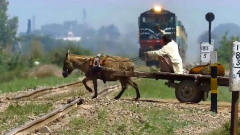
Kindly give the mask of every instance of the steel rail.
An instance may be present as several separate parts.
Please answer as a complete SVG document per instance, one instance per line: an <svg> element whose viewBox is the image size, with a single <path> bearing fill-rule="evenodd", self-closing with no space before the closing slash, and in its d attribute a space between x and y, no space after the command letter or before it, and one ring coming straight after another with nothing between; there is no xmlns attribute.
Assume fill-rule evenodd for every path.
<svg viewBox="0 0 240 135"><path fill-rule="evenodd" d="M17 135L28 134L38 129L59 118L70 112L73 109L77 107L77 105L82 105L83 103L83 99L79 98L78 98L73 101L59 108L54 110L51 112L44 115L37 119L30 121L19 127L13 129L7 133L5 134L8 135ZM103 95L107 95L114 91L115 90L120 88L120 85L114 85L106 88L99 92L99 96ZM105 93L107 94L104 94Z"/></svg>
<svg viewBox="0 0 240 135"><path fill-rule="evenodd" d="M40 128L49 123L63 116L69 112L74 108L76 108L78 104L83 104L83 100L80 98L78 98L68 104L64 105L61 107L47 114L42 116L39 118L32 121L30 121L21 126L17 128L12 129L10 132L6 133L6 135L17 135L28 134L39 128Z"/></svg>
<svg viewBox="0 0 240 135"><path fill-rule="evenodd" d="M52 90L66 87L82 83L82 81L77 81L77 82L66 84L55 87L44 88L36 90L26 93L19 95L15 97L9 98L8 96L8 99L13 100L18 100L23 98L30 97L34 95L39 94L39 93Z"/></svg>

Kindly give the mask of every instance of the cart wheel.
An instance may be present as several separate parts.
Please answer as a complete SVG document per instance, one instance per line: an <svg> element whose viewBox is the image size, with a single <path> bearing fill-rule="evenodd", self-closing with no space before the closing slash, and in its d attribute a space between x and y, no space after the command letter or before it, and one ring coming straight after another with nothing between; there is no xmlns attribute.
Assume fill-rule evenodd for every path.
<svg viewBox="0 0 240 135"><path fill-rule="evenodd" d="M199 88L197 86L193 81L189 80L185 80L181 82L180 82L178 86L175 91L176 98L181 102L189 102L196 103L200 102L203 96L203 92L197 89Z"/></svg>

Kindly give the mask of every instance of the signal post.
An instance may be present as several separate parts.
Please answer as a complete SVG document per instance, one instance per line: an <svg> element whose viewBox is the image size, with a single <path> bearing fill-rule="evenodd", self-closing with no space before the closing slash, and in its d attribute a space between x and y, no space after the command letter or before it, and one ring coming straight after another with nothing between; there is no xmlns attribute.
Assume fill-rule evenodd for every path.
<svg viewBox="0 0 240 135"><path fill-rule="evenodd" d="M217 64L216 66L217 60L217 53L215 56L214 51L213 52L212 54L213 58L211 58L211 78L210 83L211 99L211 111L217 113L217 95L218 91L217 88ZM209 43L211 46L211 26L212 22L215 18L215 16L212 12L208 12L205 16L205 18L209 23ZM214 56L216 57L215 59Z"/></svg>

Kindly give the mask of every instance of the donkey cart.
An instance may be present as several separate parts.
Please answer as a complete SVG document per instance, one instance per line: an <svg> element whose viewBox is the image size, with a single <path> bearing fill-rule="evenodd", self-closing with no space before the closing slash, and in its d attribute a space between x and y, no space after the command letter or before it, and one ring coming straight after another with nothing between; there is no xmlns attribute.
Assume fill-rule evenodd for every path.
<svg viewBox="0 0 240 135"><path fill-rule="evenodd" d="M210 90L210 81L211 77L210 75L190 74L180 74L161 72L153 72L155 73L142 72L134 71L136 72L116 71L115 71L114 75L119 76L133 77L148 78L159 80L157 79L165 80L169 80L165 84L169 86L170 87L175 88L175 95L177 99L181 102L188 102L197 103L201 101L202 100L206 100L208 96L208 94ZM229 86L229 78L227 77L218 76L217 78L218 82L218 86ZM105 69L108 70L110 69Z"/></svg>

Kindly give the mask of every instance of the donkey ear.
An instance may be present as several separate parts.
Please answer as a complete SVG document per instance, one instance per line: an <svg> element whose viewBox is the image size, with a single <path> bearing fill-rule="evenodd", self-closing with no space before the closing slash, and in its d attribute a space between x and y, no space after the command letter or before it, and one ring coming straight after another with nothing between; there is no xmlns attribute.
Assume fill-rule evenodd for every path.
<svg viewBox="0 0 240 135"><path fill-rule="evenodd" d="M71 53L69 48L67 52L69 56Z"/></svg>
<svg viewBox="0 0 240 135"><path fill-rule="evenodd" d="M66 58L69 59L70 57L69 58L70 52L69 48L66 55Z"/></svg>

